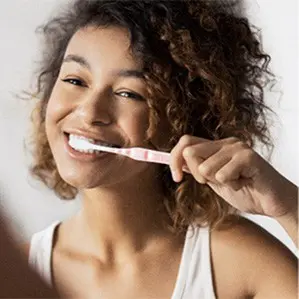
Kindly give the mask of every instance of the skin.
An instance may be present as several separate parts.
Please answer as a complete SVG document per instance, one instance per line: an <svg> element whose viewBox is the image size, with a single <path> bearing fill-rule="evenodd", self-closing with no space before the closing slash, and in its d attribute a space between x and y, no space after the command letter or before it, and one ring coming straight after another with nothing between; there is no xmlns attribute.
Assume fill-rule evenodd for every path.
<svg viewBox="0 0 299 299"><path fill-rule="evenodd" d="M297 226L298 222L297 187L285 178L257 153L246 144L235 138L230 138L214 141L209 140L192 136L184 135L171 152L171 168L173 179L177 182L181 181L183 174L182 170L183 165L187 165L194 178L200 183L209 185L213 191L230 204L242 212L263 215L274 218L284 227L289 234L296 245L298 244Z"/></svg>
<svg viewBox="0 0 299 299"><path fill-rule="evenodd" d="M61 176L65 181L79 189L82 199L82 209L78 214L59 225L55 235L52 261L53 279L56 287L63 296L81 298L94 298L100 295L106 298L171 298L176 280L184 241L184 235L175 235L168 231L163 224L170 221L161 206L162 194L156 178L157 165L139 162L114 155L95 161L78 161L70 157L66 150L63 132L76 128L83 129L102 139L128 147L134 146L151 147L145 141L149 111L146 102L130 98L123 92L136 92L146 99L146 87L141 79L116 75L120 69L141 70L142 65L130 55L128 35L124 29L116 28L97 29L85 28L75 33L67 49L65 58L76 55L85 59L91 67L69 60L64 62L47 106L46 125L48 139ZM289 204L282 204L281 193L277 193L278 187L288 187L288 181L278 174L269 164L238 140L230 139L214 142L191 136L183 136L171 153L171 169L176 182L182 178L182 165L186 164L197 182L209 184L213 190L240 210L267 214L273 217L283 217L289 214ZM217 298L225 299L244 298L266 299L271 298L296 298L297 275L296 258L278 241L252 222L241 218L228 228L211 231L211 253L212 277Z"/></svg>
<svg viewBox="0 0 299 299"><path fill-rule="evenodd" d="M130 55L128 34L125 30L114 28L99 30L91 28L82 30L75 34L68 47L65 56L74 55L84 57L91 67L90 69L74 61L63 63L59 76L49 100L46 117L46 129L49 142L60 173L63 179L79 189L82 197L82 209L79 214L59 226L57 241L54 248L53 259L56 285L60 292L69 294L64 285L82 287L71 291L70 295L80 297L89 296L88 291L95 295L100 291L106 294L106 298L125 296L130 297L168 296L174 286L183 244L184 236L175 236L166 229L163 224L168 218L166 213L161 207L162 198L157 179L157 165L139 162L116 155L110 155L105 159L88 162L76 161L70 157L65 150L63 131L78 127L91 132L99 139L104 139L119 145L129 147L137 146L150 147L145 141L148 124L149 111L146 101L128 98L126 92L135 92L146 98L146 86L140 78L118 76L119 70L141 70L142 65ZM159 288L161 276L157 275L156 271L160 271L166 282L163 291ZM61 81L71 79L81 80L79 83ZM65 269L75 274L70 277L64 273ZM152 284L145 284L149 279L151 275ZM122 292L111 295L112 290ZM115 289L115 283L123 287ZM128 272L133 281L128 281ZM143 285L148 285L148 289L142 289ZM85 274L92 271L92 277ZM136 281L141 287L136 289ZM157 269L157 264L164 265Z"/></svg>

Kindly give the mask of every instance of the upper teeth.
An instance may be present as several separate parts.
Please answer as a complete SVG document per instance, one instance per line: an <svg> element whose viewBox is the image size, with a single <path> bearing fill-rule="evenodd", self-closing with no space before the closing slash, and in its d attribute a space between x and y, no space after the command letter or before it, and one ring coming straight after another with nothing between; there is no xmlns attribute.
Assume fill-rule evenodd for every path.
<svg viewBox="0 0 299 299"><path fill-rule="evenodd" d="M115 145L107 143L106 142L98 141L97 141L93 139L87 138L83 136L70 134L69 137L70 140L79 139L83 139L89 141L91 143L105 146L109 146L111 147Z"/></svg>

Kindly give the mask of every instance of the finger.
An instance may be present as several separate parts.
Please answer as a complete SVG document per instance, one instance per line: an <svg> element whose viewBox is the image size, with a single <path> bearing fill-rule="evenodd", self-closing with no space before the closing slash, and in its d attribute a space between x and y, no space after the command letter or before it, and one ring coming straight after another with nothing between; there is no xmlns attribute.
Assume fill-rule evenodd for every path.
<svg viewBox="0 0 299 299"><path fill-rule="evenodd" d="M257 167L255 166L257 162L255 160L257 155L254 151L250 149L246 149L234 156L229 163L222 167L215 175L216 180L223 183L230 181L237 180L241 178L251 178L255 175L257 171Z"/></svg>
<svg viewBox="0 0 299 299"><path fill-rule="evenodd" d="M207 176L205 172L201 172L201 165L205 164L207 160L203 159L208 155L211 155L210 159L215 156L216 153L221 149L221 145L219 143L213 142L204 142L206 143L202 143L187 147L183 150L183 156L190 170L192 169L191 173L198 182L203 184L207 182L207 181L212 178ZM208 171L210 172L210 168ZM215 181L214 178L213 181ZM219 168L221 167L220 165Z"/></svg>
<svg viewBox="0 0 299 299"><path fill-rule="evenodd" d="M233 153L239 151L239 146L237 146L239 142L238 139L234 138L229 138L218 140L213 141L205 139L200 138L198 142L194 145L192 145L192 150L190 151L196 151L199 156L205 160L209 158L217 152L221 150L223 154L232 156ZM188 155L189 147L188 149L186 148L184 155L186 158Z"/></svg>
<svg viewBox="0 0 299 299"><path fill-rule="evenodd" d="M200 164L198 166L197 172L203 177L207 180L213 182L217 183L218 182L215 177L215 174L225 165L231 160L231 153L227 151L220 150L214 154Z"/></svg>
<svg viewBox="0 0 299 299"><path fill-rule="evenodd" d="M244 166L240 160L233 158L217 172L216 171L215 178L219 183L224 184L228 182L237 180L240 178L242 170L244 167Z"/></svg>
<svg viewBox="0 0 299 299"><path fill-rule="evenodd" d="M181 181L183 176L183 172L182 170L185 163L185 161L182 153L185 148L191 145L198 143L200 139L196 137L188 135L185 135L181 137L179 141L170 153L170 167L172 175L174 181L179 182Z"/></svg>
<svg viewBox="0 0 299 299"><path fill-rule="evenodd" d="M205 178L198 172L198 167L204 160L202 158L195 154L196 155L190 155L188 159L186 159L186 163L189 170L192 175L196 180L197 181L201 184L205 184L207 182Z"/></svg>
<svg viewBox="0 0 299 299"><path fill-rule="evenodd" d="M189 135L185 135L181 137L178 143L171 152L171 159L170 166L172 174L174 181L178 182L182 180L183 174L182 170L185 160L187 165L187 160L195 155L200 157L206 159L217 152L222 148L237 143L239 139L233 138L228 138L214 141Z"/></svg>

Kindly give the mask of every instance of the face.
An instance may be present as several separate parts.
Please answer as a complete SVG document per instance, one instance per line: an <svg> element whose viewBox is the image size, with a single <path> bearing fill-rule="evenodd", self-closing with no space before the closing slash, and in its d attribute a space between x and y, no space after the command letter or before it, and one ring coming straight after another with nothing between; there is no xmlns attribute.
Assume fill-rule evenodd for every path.
<svg viewBox="0 0 299 299"><path fill-rule="evenodd" d="M72 38L67 48L59 75L48 103L46 115L46 131L49 143L61 177L70 184L80 189L111 185L126 181L133 181L137 178L146 177L155 173L157 165L136 161L119 155L102 153L92 154L81 153L71 148L68 143L70 135L92 139L94 143L109 144L120 147L150 147L145 141L146 137L146 131L149 125L149 110L146 100L147 95L145 83L142 78L142 64L130 54L128 33L125 29L117 28L108 28L102 29L89 27L79 30Z"/></svg>

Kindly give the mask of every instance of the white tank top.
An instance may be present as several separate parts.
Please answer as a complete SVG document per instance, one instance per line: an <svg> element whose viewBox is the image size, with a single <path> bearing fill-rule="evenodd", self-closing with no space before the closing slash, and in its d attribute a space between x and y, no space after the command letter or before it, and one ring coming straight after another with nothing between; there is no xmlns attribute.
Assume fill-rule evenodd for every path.
<svg viewBox="0 0 299 299"><path fill-rule="evenodd" d="M171 299L216 299L213 286L210 253L210 232L209 228L203 228L197 227L193 230L189 228L186 235L181 261L175 286ZM29 265L40 274L43 279L51 286L52 284L52 277L51 260L53 244L53 238L55 229L60 222L55 222L44 230L33 235L30 245L29 258Z"/></svg>

